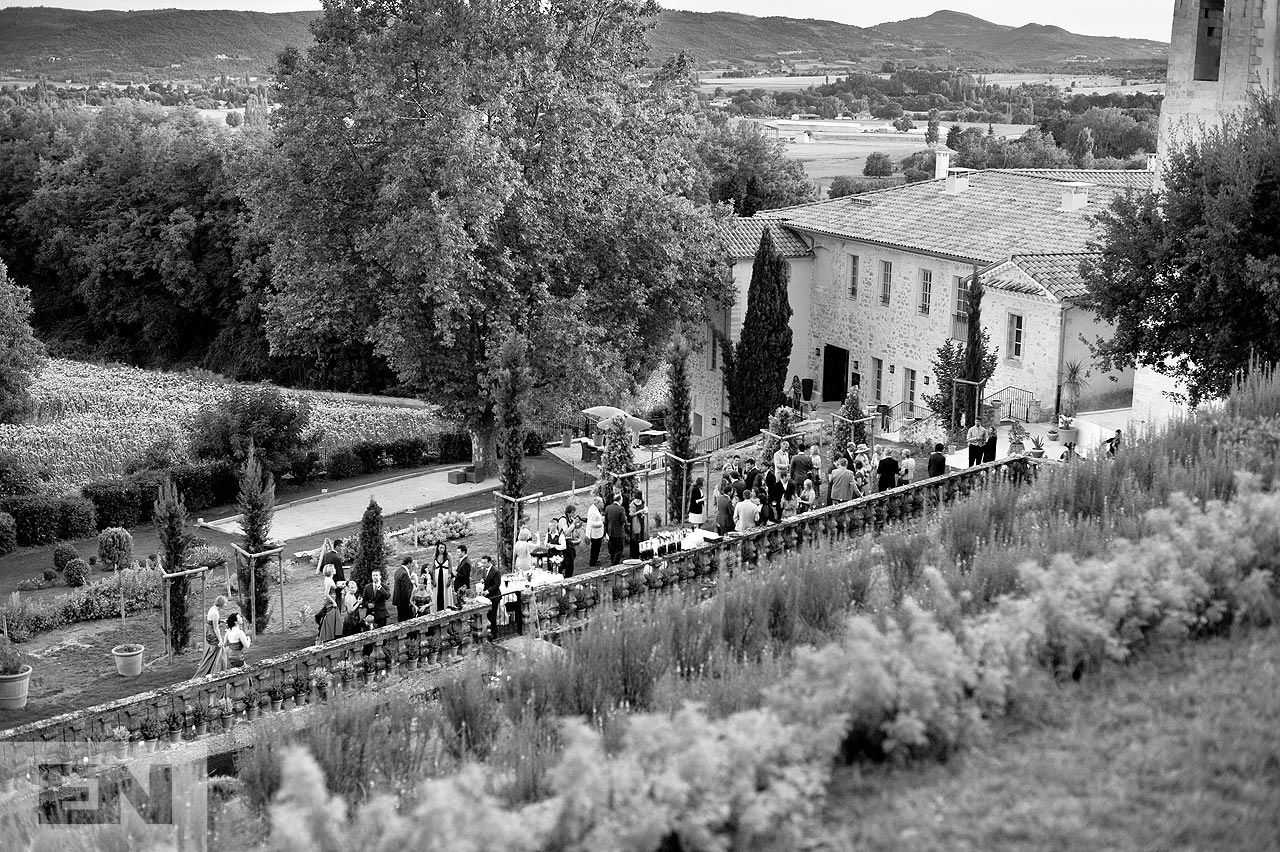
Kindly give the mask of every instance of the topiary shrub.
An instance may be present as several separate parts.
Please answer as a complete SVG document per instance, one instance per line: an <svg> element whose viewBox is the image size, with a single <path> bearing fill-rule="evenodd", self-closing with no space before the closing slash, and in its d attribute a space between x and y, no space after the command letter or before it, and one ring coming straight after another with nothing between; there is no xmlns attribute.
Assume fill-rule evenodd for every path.
<svg viewBox="0 0 1280 852"><path fill-rule="evenodd" d="M361 475L363 471L363 464L360 458L352 448L344 447L336 450L330 454L327 469L329 478L337 480L350 478Z"/></svg>
<svg viewBox="0 0 1280 852"><path fill-rule="evenodd" d="M59 575L59 572L53 568L45 568L42 573L42 578L46 581L51 583L57 579Z"/></svg>
<svg viewBox="0 0 1280 852"><path fill-rule="evenodd" d="M89 568L88 564L84 559L76 558L69 561L64 568L63 575L66 582L69 587L81 587L86 584L89 573Z"/></svg>
<svg viewBox="0 0 1280 852"><path fill-rule="evenodd" d="M524 454L527 456L539 456L544 452L546 444L545 436L537 430L531 430L526 433L524 440Z"/></svg>
<svg viewBox="0 0 1280 852"><path fill-rule="evenodd" d="M40 496L17 496L0 498L0 511L6 512L14 518L16 525L16 541L19 546L37 546L50 544L57 539L61 520L61 501L55 498Z"/></svg>
<svg viewBox="0 0 1280 852"><path fill-rule="evenodd" d="M120 568L128 567L132 562L132 550L133 538L127 530L117 527L104 529L98 536L98 557L105 565Z"/></svg>
<svg viewBox="0 0 1280 852"><path fill-rule="evenodd" d="M6 555L11 552L16 548L16 522L12 515L6 512L0 511L0 556Z"/></svg>
<svg viewBox="0 0 1280 852"><path fill-rule="evenodd" d="M96 510L92 502L82 497L64 497L61 501L61 511L58 538L65 540L78 540L93 537L97 531L97 519Z"/></svg>
<svg viewBox="0 0 1280 852"><path fill-rule="evenodd" d="M80 557L76 548L68 542L61 542L54 548L53 555L53 560L54 568L58 571L64 571L69 562Z"/></svg>

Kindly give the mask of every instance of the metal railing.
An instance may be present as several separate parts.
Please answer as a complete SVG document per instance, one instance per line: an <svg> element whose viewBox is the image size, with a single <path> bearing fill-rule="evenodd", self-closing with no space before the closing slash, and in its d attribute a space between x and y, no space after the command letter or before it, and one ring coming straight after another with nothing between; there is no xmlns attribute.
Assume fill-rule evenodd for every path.
<svg viewBox="0 0 1280 852"><path fill-rule="evenodd" d="M1029 423L1032 403L1035 399L1035 394L1028 390L1009 386L986 396L983 400L983 404L992 408L996 420L1013 419Z"/></svg>

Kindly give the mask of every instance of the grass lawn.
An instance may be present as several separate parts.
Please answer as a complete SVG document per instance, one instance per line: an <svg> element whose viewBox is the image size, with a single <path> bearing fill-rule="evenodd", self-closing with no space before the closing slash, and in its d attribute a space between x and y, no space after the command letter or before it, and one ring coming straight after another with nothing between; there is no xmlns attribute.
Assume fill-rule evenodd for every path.
<svg viewBox="0 0 1280 852"><path fill-rule="evenodd" d="M1093 852L1105 849L1245 852L1280 849L1280 628L1243 638L1184 644L1080 683L1050 687L1040 721L997 725L990 743L973 749L947 765L905 770L843 769L834 780L828 814L830 829L860 850L1023 852Z"/></svg>

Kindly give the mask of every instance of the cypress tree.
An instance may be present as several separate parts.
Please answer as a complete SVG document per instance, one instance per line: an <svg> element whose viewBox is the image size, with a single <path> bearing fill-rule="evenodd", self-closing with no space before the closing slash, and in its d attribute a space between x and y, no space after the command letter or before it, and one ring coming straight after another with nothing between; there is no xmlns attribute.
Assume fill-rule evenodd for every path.
<svg viewBox="0 0 1280 852"><path fill-rule="evenodd" d="M526 483L526 475L523 464L527 406L532 387L532 376L529 368L527 343L524 338L513 332L503 343L499 353L499 368L496 373L494 391L498 433L499 473L503 494L515 498L522 496ZM509 570L513 559L513 529L516 517L516 505L504 500L498 500L496 518L497 524L499 563L502 570Z"/></svg>
<svg viewBox="0 0 1280 852"><path fill-rule="evenodd" d="M982 382L990 377L990 372L984 373L985 364L994 360L987 352L988 336L982 328L981 317L981 304L983 289L979 274L975 273L968 290L968 321L967 338L962 366L958 378ZM969 385L962 385L963 390L957 395L958 405L963 405L964 415L961 421L965 427L972 426L975 421L975 396L981 392L980 388Z"/></svg>
<svg viewBox="0 0 1280 852"><path fill-rule="evenodd" d="M596 495L606 499L609 494L619 495L624 505L628 504L632 498L635 486L635 477L618 478L622 475L634 471L636 467L633 454L631 430L621 418L609 426L606 432L606 446L601 458L599 472L595 490Z"/></svg>
<svg viewBox="0 0 1280 852"><path fill-rule="evenodd" d="M385 561L385 545L383 533L383 520L381 508L372 497L363 515L360 528L356 555L352 568L352 578L360 589L370 583L374 571L382 569Z"/></svg>
<svg viewBox="0 0 1280 852"><path fill-rule="evenodd" d="M834 430L833 446L837 449L847 448L850 442L866 443L866 424L862 422L849 423L844 420L836 420ZM857 421L865 416L861 405L859 388L855 385L850 390L839 412L842 417L852 421Z"/></svg>
<svg viewBox="0 0 1280 852"><path fill-rule="evenodd" d="M256 456L256 447L251 443L239 481L238 505L241 515L241 526L244 534L243 547L246 552L257 553L267 550L274 509L274 479L270 473L264 471ZM252 588L254 599L252 613L246 607L242 613L245 620L252 620L256 633L263 633L269 622L271 590L270 558L264 557L253 560L253 566L242 564L238 570L238 584L242 601Z"/></svg>
<svg viewBox="0 0 1280 852"><path fill-rule="evenodd" d="M690 458L692 453L691 411L692 406L688 360L690 349L688 341L678 333L669 346L665 354L668 375L670 412L667 418L668 442L671 454L682 459ZM668 457L668 473L667 518L683 520L687 469L685 464Z"/></svg>
<svg viewBox="0 0 1280 852"><path fill-rule="evenodd" d="M792 331L789 323L792 313L787 291L789 275L787 263L775 246L770 227L765 226L754 261L743 327L740 338L732 350L726 350L725 371L731 426L736 440L744 440L755 435L766 426L770 414L781 401L792 349Z"/></svg>
<svg viewBox="0 0 1280 852"><path fill-rule="evenodd" d="M186 507L171 477L166 477L160 488L153 507L153 517L158 539L163 571L173 573L183 570L186 553L192 539L186 527L188 515ZM175 653L181 653L190 642L190 617L188 607L188 598L190 590L189 578L185 577L170 581L169 588L170 623L170 640Z"/></svg>

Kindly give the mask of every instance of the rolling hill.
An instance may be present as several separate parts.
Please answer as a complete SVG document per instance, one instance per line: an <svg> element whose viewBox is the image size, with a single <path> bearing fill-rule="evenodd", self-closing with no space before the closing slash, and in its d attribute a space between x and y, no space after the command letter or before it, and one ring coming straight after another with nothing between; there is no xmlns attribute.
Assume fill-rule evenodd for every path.
<svg viewBox="0 0 1280 852"><path fill-rule="evenodd" d="M1082 58L1121 61L1163 61L1168 45L1157 42L1073 34L1057 27L1034 24L1016 28L949 11L869 28L828 21L775 17L762 18L728 12L703 13L663 10L651 35L651 60L656 64L675 52L686 51L704 66L776 68L789 61L829 63L853 62L876 68L882 59L913 59L997 70L1046 65ZM19 76L42 74L53 77L82 78L105 69L119 76L182 77L222 73L265 74L281 48L311 43L309 25L319 12L264 13L239 11L161 10L131 12L12 7L0 10L0 69Z"/></svg>

